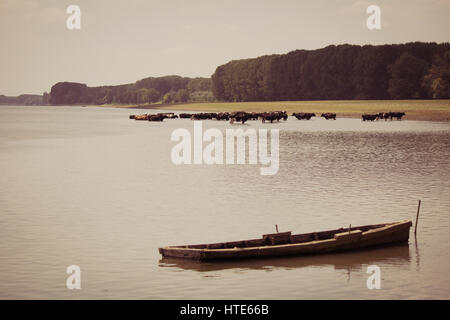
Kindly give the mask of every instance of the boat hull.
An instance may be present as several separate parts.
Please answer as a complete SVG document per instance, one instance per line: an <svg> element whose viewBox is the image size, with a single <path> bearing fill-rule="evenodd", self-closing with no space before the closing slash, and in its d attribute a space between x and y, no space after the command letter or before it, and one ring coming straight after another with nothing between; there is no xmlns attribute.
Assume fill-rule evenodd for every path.
<svg viewBox="0 0 450 320"><path fill-rule="evenodd" d="M218 249L204 248L199 248L184 246L177 246L158 248L163 257L171 257L206 261L226 259L235 259L260 258L282 256L294 256L344 251L353 250L408 241L410 229L412 225L412 221L401 221L395 223L387 224L365 231L358 229L363 227L355 227L347 231L334 233L333 237L329 239L309 241L297 243L291 243L245 247L223 248ZM291 235L291 240L295 237Z"/></svg>

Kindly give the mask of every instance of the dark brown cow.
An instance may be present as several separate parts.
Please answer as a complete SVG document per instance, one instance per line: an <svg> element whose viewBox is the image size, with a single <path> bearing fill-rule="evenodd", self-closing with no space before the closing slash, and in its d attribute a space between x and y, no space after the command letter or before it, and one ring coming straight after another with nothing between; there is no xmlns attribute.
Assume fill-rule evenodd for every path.
<svg viewBox="0 0 450 320"><path fill-rule="evenodd" d="M190 119L192 116L192 114L184 113L180 113L179 116L180 119Z"/></svg>
<svg viewBox="0 0 450 320"><path fill-rule="evenodd" d="M378 114L363 114L362 117L362 121L372 121L376 120L379 116Z"/></svg>
<svg viewBox="0 0 450 320"><path fill-rule="evenodd" d="M270 121L272 124L275 119L278 123L281 119L286 120L287 120L288 116L286 112L287 111L276 111L272 112L265 112L260 115L262 122L265 123L266 121Z"/></svg>
<svg viewBox="0 0 450 320"><path fill-rule="evenodd" d="M336 120L336 113L322 113L321 117L323 117L327 120L334 119L332 120Z"/></svg>
<svg viewBox="0 0 450 320"><path fill-rule="evenodd" d="M230 123L232 124L235 122L240 122L243 124L250 118L250 114L246 112L242 111L237 111L239 112L233 112L229 115L230 119Z"/></svg>
<svg viewBox="0 0 450 320"><path fill-rule="evenodd" d="M228 112L220 112L215 115L215 119L218 120L224 120L228 121L230 117Z"/></svg>
<svg viewBox="0 0 450 320"><path fill-rule="evenodd" d="M291 115L297 118L299 120L303 120L303 119L308 120L312 119L310 118L317 116L313 113L306 113L300 112L302 113L295 113L295 112Z"/></svg>
<svg viewBox="0 0 450 320"><path fill-rule="evenodd" d="M157 121L162 122L166 117L167 119L167 115L160 113L153 115L148 115L148 121L152 121L156 122Z"/></svg>
<svg viewBox="0 0 450 320"><path fill-rule="evenodd" d="M391 112L389 113L390 115L390 119L393 120L391 119L396 118L397 120L401 120L404 115L405 117L405 112Z"/></svg>
<svg viewBox="0 0 450 320"><path fill-rule="evenodd" d="M217 114L215 113L195 113L197 114L192 114L191 119L192 120L203 120L216 118Z"/></svg>

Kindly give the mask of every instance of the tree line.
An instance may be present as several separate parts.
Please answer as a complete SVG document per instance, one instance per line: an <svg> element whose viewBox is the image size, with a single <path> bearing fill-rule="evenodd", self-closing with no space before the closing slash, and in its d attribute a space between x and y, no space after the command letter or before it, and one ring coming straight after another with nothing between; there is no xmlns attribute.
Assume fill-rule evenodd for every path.
<svg viewBox="0 0 450 320"><path fill-rule="evenodd" d="M341 100L366 99L450 99L450 43L439 44L414 42L414 43L375 46L369 45L332 45L318 50L298 50L285 54L264 56L252 59L234 60L218 67L212 77L212 87L215 98L222 101L271 101L294 100Z"/></svg>
<svg viewBox="0 0 450 320"><path fill-rule="evenodd" d="M85 84L72 82L60 82L52 86L50 93L45 92L42 96L34 95L23 95L16 97L0 96L0 104L46 104L61 105L84 104L143 104L159 102L168 103L226 101L278 101L301 100L342 100L365 99L450 99L450 43L414 43L383 45L332 45L316 50L296 50L285 54L269 55L251 59L234 60L217 67L211 78L191 78L178 76L150 77L128 84L109 86L89 87Z"/></svg>
<svg viewBox="0 0 450 320"><path fill-rule="evenodd" d="M0 105L40 105L44 104L43 101L43 97L42 95L22 94L23 95L15 96L10 96L0 95Z"/></svg>
<svg viewBox="0 0 450 320"><path fill-rule="evenodd" d="M60 82L52 86L48 99L50 104L56 105L89 104L101 105L102 104L142 104L153 103L159 101L166 103L172 103L192 101L204 102L213 100L211 79L207 78L191 78L176 76L166 76L164 77L151 77L140 80L134 83L114 86L109 86L89 87L85 84L72 82Z"/></svg>

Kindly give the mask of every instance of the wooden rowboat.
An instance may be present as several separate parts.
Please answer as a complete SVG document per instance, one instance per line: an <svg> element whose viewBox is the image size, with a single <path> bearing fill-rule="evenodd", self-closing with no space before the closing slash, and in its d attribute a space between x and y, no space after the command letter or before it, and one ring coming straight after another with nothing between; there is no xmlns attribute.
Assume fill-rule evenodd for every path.
<svg viewBox="0 0 450 320"><path fill-rule="evenodd" d="M227 259L262 258L265 257L315 254L351 250L403 242L407 242L409 238L409 230L412 225L411 221L404 220L397 222L374 225L370 225L347 228L343 228L319 232L292 235L290 231L264 235L259 239L246 240L220 243L206 244L174 246L170 246L159 248L160 254L164 257L169 257L189 259L204 261Z"/></svg>

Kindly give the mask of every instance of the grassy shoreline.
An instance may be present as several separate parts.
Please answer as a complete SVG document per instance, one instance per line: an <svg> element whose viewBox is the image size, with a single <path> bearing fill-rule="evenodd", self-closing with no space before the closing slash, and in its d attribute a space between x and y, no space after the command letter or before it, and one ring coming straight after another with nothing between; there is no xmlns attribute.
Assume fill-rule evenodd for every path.
<svg viewBox="0 0 450 320"><path fill-rule="evenodd" d="M203 103L165 104L137 105L104 105L104 107L111 107L135 109L147 109L168 110L213 112L236 111L259 112L281 110L285 110L290 114L293 112L312 112L316 113L331 112L337 113L337 117L343 117L360 118L363 113L373 113L393 111L402 111L406 113L405 119L410 120L437 121L443 121L450 122L450 100L353 100L341 101L287 101L265 102L225 102Z"/></svg>

